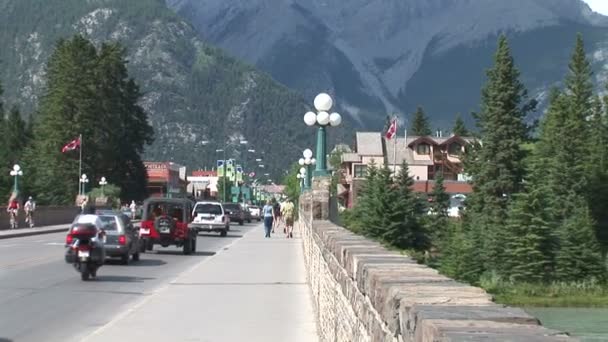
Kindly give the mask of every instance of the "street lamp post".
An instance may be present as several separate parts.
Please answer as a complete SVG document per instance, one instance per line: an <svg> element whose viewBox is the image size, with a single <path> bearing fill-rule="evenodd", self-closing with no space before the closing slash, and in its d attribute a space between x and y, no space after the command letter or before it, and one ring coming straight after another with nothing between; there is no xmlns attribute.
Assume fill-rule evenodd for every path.
<svg viewBox="0 0 608 342"><path fill-rule="evenodd" d="M326 163L327 148L326 135L326 126L330 125L333 127L340 125L342 119L340 114L335 112L330 114L328 112L331 108L333 104L333 101L329 95L325 93L319 93L314 100L314 106L318 113L308 112L304 115L305 124L309 126L318 126L316 149L316 157L317 161L316 168L314 172L314 176L327 176L328 174Z"/></svg>
<svg viewBox="0 0 608 342"><path fill-rule="evenodd" d="M18 177L23 175L23 173L20 166L17 164L15 164L10 172L10 176L14 176L14 192L17 193L18 193Z"/></svg>
<svg viewBox="0 0 608 342"><path fill-rule="evenodd" d="M108 183L105 177L101 177L99 184L101 187L102 198L103 197L105 197L105 193L104 191L105 185L109 184Z"/></svg>
<svg viewBox="0 0 608 342"><path fill-rule="evenodd" d="M86 174L82 174L80 181L81 185L81 195L85 195L86 193L86 183L90 182Z"/></svg>
<svg viewBox="0 0 608 342"><path fill-rule="evenodd" d="M224 149L218 149L217 148L216 153L223 152L223 185L222 202L226 202L226 157L226 150Z"/></svg>
<svg viewBox="0 0 608 342"><path fill-rule="evenodd" d="M300 193L303 193L305 189L306 186L305 181L306 183L307 173L306 175L307 171L306 168L302 167L303 168L300 168L299 172L297 175L297 177L300 181Z"/></svg>
<svg viewBox="0 0 608 342"><path fill-rule="evenodd" d="M305 166L306 170L306 177L304 180L304 188L305 190L309 190L312 186L311 181L312 172L311 167L312 165L316 165L316 159L312 158L313 154L312 150L308 149L306 149L303 153L303 157L305 158L299 158L299 163L301 166Z"/></svg>

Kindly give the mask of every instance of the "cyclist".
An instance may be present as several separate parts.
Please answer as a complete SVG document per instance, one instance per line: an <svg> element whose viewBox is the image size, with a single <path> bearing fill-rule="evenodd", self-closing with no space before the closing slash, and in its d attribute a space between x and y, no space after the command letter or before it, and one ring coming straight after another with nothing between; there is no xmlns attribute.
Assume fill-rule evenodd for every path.
<svg viewBox="0 0 608 342"><path fill-rule="evenodd" d="M10 215L10 228L15 230L18 226L17 218L18 212L20 208L20 205L16 194L13 194L10 199L7 207L7 211Z"/></svg>
<svg viewBox="0 0 608 342"><path fill-rule="evenodd" d="M33 215L36 207L36 205L31 195L30 197L29 195L28 199L24 205L24 210L26 215L25 222L29 223L30 229L34 227Z"/></svg>

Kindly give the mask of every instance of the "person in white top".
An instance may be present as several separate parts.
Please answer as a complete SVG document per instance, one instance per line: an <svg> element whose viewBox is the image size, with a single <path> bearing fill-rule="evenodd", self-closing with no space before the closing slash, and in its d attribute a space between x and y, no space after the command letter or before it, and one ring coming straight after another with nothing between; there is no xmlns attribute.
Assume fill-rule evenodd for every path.
<svg viewBox="0 0 608 342"><path fill-rule="evenodd" d="M26 215L25 222L29 224L30 228L34 227L33 216L34 210L35 212L36 205L31 195L26 202L23 207Z"/></svg>
<svg viewBox="0 0 608 342"><path fill-rule="evenodd" d="M137 205L136 204L134 200L133 199L130 205L130 208L132 216L133 221L134 220L136 216Z"/></svg>

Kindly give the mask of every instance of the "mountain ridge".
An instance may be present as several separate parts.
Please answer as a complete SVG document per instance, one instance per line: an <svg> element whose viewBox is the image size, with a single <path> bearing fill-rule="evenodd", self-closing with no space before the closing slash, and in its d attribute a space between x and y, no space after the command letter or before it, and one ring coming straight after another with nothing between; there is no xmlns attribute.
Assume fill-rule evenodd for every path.
<svg viewBox="0 0 608 342"><path fill-rule="evenodd" d="M290 87L308 96L318 89L326 90L336 95L340 104L363 126L373 126L386 112L411 113L415 107L416 99L408 96L407 90L418 86L411 81L431 52L433 57L443 56L462 46L487 45L488 39L502 33L517 37L550 27L587 27L608 32L608 18L594 12L582 0L516 0L512 1L492 0L482 2L471 0L416 0L405 2L397 0L358 0L346 2L335 0L226 1L216 0L168 0L168 5L194 25L200 37L226 50L233 55L256 65ZM478 102L481 83L468 90L468 106L453 109L453 113L475 110L473 103ZM572 39L558 48L569 49L575 37L573 31ZM436 106L430 112L449 110ZM608 40L590 41L589 46ZM479 56L478 60L486 60L492 56ZM529 85L533 90L541 85L534 83ZM436 121L446 121L445 117L438 117ZM452 66L458 68L458 60Z"/></svg>

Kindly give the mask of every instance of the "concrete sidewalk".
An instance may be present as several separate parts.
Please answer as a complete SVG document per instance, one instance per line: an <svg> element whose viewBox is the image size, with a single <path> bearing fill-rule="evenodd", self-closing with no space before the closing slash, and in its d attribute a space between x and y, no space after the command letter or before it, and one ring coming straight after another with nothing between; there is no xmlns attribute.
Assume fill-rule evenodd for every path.
<svg viewBox="0 0 608 342"><path fill-rule="evenodd" d="M274 234L271 239L263 238L263 226L258 224L242 238L210 258L205 259L167 285L137 304L129 310L92 334L86 341L201 341L218 342L243 341L284 342L318 342L315 318L309 286L306 281L301 238L287 239L281 234ZM236 227L230 231L230 235L241 235Z"/></svg>
<svg viewBox="0 0 608 342"><path fill-rule="evenodd" d="M35 235L48 234L60 232L67 232L69 227L69 223L60 225L48 226L29 228L7 229L0 230L0 239L4 239L22 237Z"/></svg>

